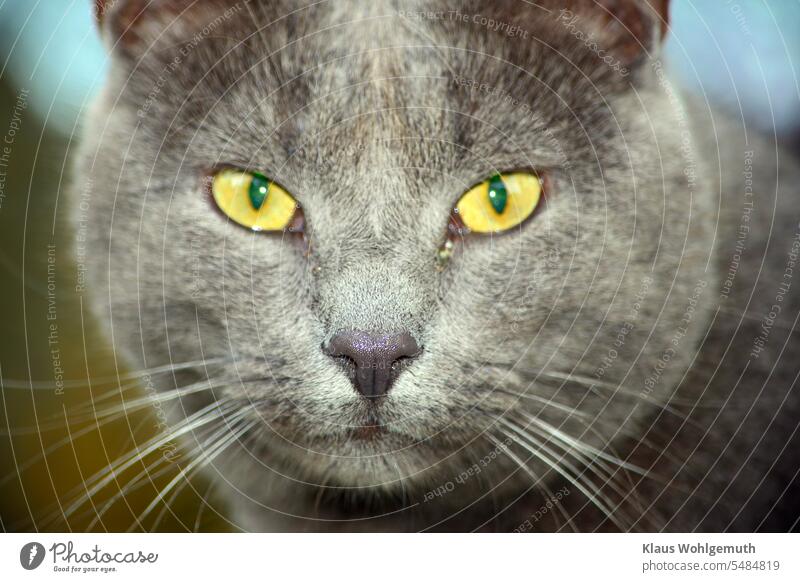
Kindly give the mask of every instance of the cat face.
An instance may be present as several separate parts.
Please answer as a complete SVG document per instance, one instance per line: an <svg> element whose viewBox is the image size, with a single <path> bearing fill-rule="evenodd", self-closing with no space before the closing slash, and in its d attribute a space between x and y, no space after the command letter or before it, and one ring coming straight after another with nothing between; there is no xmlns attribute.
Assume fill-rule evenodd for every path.
<svg viewBox="0 0 800 582"><path fill-rule="evenodd" d="M597 450L637 432L639 424L661 411L696 342L692 325L677 340L673 330L693 298L692 317L700 321L711 230L699 180L687 181L680 110L641 48L631 56L588 7L580 16L518 4L463 7L330 2L301 10L273 2L208 2L179 16L154 9L130 26L128 36L112 36L123 16L107 24L106 36L117 42L110 79L91 116L77 176L91 184L89 267L97 313L113 333L114 346L136 367L204 361L156 379L164 393L191 385L173 404L175 423L217 403L233 416L226 434L241 430L240 441L217 453L222 464L236 457L240 487L254 493L264 477L385 490L428 487L454 475L499 444L514 454L499 454L491 470L525 487L533 474L557 473L560 454L577 442ZM213 202L212 179L224 167L259 173L281 185L302 207L302 232L254 232L235 223ZM540 176L544 194L533 216L502 233L481 234L452 230L453 208L468 189L504 171ZM386 366L383 386L366 397L357 380L358 366ZM608 47L616 62L607 62L597 45ZM517 471L515 458L525 460L530 471Z"/></svg>

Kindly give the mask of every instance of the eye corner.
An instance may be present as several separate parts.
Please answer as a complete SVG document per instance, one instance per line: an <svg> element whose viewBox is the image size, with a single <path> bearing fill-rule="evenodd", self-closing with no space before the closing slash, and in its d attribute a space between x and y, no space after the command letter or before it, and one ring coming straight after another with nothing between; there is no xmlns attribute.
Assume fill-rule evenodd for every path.
<svg viewBox="0 0 800 582"><path fill-rule="evenodd" d="M470 229L465 224L460 216L457 204L452 210L448 221L447 230L450 238L461 237L465 236L471 233Z"/></svg>

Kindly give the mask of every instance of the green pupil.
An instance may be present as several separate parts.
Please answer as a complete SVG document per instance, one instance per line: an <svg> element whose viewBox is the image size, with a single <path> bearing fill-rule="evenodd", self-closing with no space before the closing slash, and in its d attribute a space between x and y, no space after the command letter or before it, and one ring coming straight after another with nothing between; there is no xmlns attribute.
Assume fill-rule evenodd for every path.
<svg viewBox="0 0 800 582"><path fill-rule="evenodd" d="M269 179L262 175L257 173L253 173L251 182L248 193L252 205L255 210L259 210L265 202L269 189L270 183Z"/></svg>
<svg viewBox="0 0 800 582"><path fill-rule="evenodd" d="M506 187L499 174L496 174L490 178L488 192L489 200L497 214L502 214L506 207L508 195Z"/></svg>

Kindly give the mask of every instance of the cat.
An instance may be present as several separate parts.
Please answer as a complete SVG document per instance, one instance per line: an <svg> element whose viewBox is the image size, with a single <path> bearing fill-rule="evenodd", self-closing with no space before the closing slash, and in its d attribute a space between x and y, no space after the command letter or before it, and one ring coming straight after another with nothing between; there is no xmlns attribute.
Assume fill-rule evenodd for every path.
<svg viewBox="0 0 800 582"><path fill-rule="evenodd" d="M169 416L169 429L152 446L175 440L188 455L185 468L206 473L226 502L232 528L253 531L749 531L797 528L800 400L794 388L800 364L797 341L798 164L784 151L671 85L659 57L668 21L668 1L622 0L455 2L396 1L299 3L274 0L118 0L98 3L98 22L112 61L107 81L87 117L75 169L74 190L93 192L87 216L86 289L115 354L133 369L169 369L151 378ZM542 195L530 217L501 233L474 233L454 208L472 186L514 172L539 179ZM226 168L271 181L299 203L291 225L274 232L249 231L216 204L216 180Z"/></svg>

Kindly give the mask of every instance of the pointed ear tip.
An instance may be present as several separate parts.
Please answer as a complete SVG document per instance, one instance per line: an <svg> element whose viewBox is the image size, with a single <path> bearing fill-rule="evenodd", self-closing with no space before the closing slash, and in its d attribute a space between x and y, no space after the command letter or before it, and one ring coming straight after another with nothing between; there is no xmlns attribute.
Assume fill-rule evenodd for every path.
<svg viewBox="0 0 800 582"><path fill-rule="evenodd" d="M107 0L94 0L94 11L96 20L98 24L102 23L103 17L106 11L107 5L108 4Z"/></svg>
<svg viewBox="0 0 800 582"><path fill-rule="evenodd" d="M123 0L92 0L94 5L94 10L95 20L98 27L104 27L107 16L112 10L116 4Z"/></svg>
<svg viewBox="0 0 800 582"><path fill-rule="evenodd" d="M669 25L669 14L670 0L643 0L647 3L654 14L655 18L657 18L660 31L660 38L663 40L668 33Z"/></svg>

